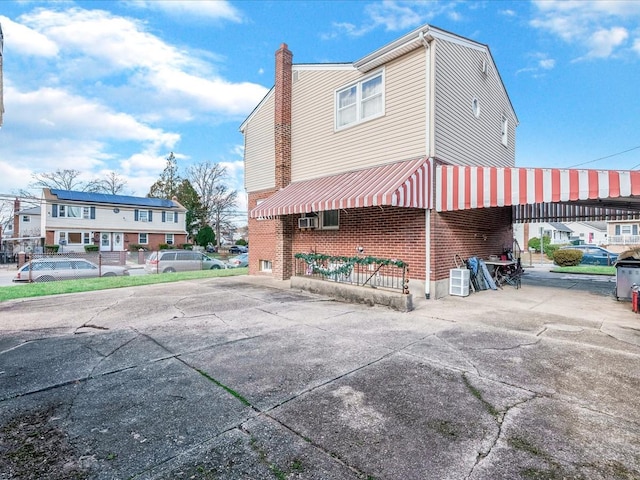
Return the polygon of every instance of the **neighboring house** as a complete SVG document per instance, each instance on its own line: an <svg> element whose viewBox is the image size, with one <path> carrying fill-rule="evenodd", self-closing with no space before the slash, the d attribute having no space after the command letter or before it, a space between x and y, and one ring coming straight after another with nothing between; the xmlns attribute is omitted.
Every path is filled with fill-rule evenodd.
<svg viewBox="0 0 640 480"><path fill-rule="evenodd" d="M84 251L84 245L98 244L101 251L125 251L136 245L152 250L158 249L161 244L180 246L187 242L186 221L186 210L176 199L172 200L52 189L44 188L41 207L41 230L44 234L46 245L60 245L64 251Z"/></svg>
<svg viewBox="0 0 640 480"><path fill-rule="evenodd" d="M610 245L630 247L640 246L640 234L639 230L640 220L629 220L625 221L610 221L607 223L608 243Z"/></svg>
<svg viewBox="0 0 640 480"><path fill-rule="evenodd" d="M285 280L294 274L294 254L313 251L330 255L362 255L407 261L411 279L423 283L426 298L437 298L448 294L449 270L455 266L454 255L487 257L512 247L512 210L510 206L442 212L434 209L432 185L437 176L449 173L440 166L514 167L515 157L515 129L519 123L488 46L430 26L423 26L353 63L325 64L294 64L286 43L276 53L275 85L240 127L245 139L245 183L249 205L250 274L264 274Z"/></svg>
<svg viewBox="0 0 640 480"><path fill-rule="evenodd" d="M571 242L572 229L564 223L556 222L542 222L538 223L514 224L514 237L518 242L522 250L528 250L528 241L534 238L540 238L541 234L550 239L550 243L557 245L567 244Z"/></svg>
<svg viewBox="0 0 640 480"><path fill-rule="evenodd" d="M603 221L596 221L592 222L570 222L566 225L574 231L571 237L571 241L579 241L585 244L593 244L601 246L608 245L609 241L607 231L607 222Z"/></svg>
<svg viewBox="0 0 640 480"><path fill-rule="evenodd" d="M3 122L4 107L3 74L3 33L0 25L0 126L2 126Z"/></svg>

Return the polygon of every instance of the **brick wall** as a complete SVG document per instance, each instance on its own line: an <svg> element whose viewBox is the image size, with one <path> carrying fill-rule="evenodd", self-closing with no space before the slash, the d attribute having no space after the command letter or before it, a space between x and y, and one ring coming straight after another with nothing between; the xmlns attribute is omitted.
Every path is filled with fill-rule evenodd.
<svg viewBox="0 0 640 480"><path fill-rule="evenodd" d="M253 275L266 274L260 270L260 261L263 260L274 262L276 257L276 220L260 220L253 218L249 218L248 225L249 261L249 274ZM259 192L249 193L248 198L248 210L250 211L257 206L257 202L267 198L275 192L273 190ZM269 271L268 275L272 275Z"/></svg>
<svg viewBox="0 0 640 480"><path fill-rule="evenodd" d="M502 253L505 248L512 248L513 242L512 217L511 207L485 208L480 209L438 213L433 212L431 225L432 231L432 280L439 280L448 278L450 269L455 267L454 257L457 253L464 259L473 256L484 258Z"/></svg>

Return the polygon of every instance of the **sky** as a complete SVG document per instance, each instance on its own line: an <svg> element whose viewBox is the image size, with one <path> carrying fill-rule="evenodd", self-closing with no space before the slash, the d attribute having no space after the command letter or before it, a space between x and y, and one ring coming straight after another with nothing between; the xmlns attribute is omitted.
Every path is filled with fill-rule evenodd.
<svg viewBox="0 0 640 480"><path fill-rule="evenodd" d="M239 212L247 211L243 179L243 137L238 128L274 84L274 55L281 43L287 43L296 63L352 63L423 24L428 24L488 45L520 122L516 134L516 167L640 169L640 0L628 1L366 1L165 1L161 0L57 1L0 1L0 22L4 35L4 118L0 133L0 200L25 189L39 196L39 190L30 188L34 174L75 168L84 180L101 179L113 171L127 183L123 194L145 196L166 165L166 158L173 151L183 176L190 165L206 162L223 164L229 173L229 186L239 191Z"/></svg>

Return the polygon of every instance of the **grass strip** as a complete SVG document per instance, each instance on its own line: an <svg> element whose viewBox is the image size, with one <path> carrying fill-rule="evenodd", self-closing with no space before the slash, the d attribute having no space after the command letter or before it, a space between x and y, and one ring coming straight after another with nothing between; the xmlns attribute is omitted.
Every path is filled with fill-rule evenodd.
<svg viewBox="0 0 640 480"><path fill-rule="evenodd" d="M151 274L114 277L106 277L48 282L42 283L18 284L12 286L0 287L0 302L17 299L63 294L95 291L109 289L165 283L188 280L194 280L241 275L248 274L248 268L242 268L196 271L159 274Z"/></svg>

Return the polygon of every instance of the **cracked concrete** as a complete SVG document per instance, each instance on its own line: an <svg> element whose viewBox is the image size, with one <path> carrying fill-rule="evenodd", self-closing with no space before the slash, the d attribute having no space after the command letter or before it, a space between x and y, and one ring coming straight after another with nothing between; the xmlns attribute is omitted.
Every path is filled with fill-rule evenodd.
<svg viewBox="0 0 640 480"><path fill-rule="evenodd" d="M94 479L262 478L341 479L625 479L640 478L640 319L626 303L575 288L573 280L566 291L523 283L523 288L481 292L469 296L415 302L416 310L408 313L335 302L321 296L289 290L286 283L250 277L230 277L0 303L0 479L14 478L2 458L2 428L36 412L51 412L50 423L66 436L69 455Z"/></svg>

